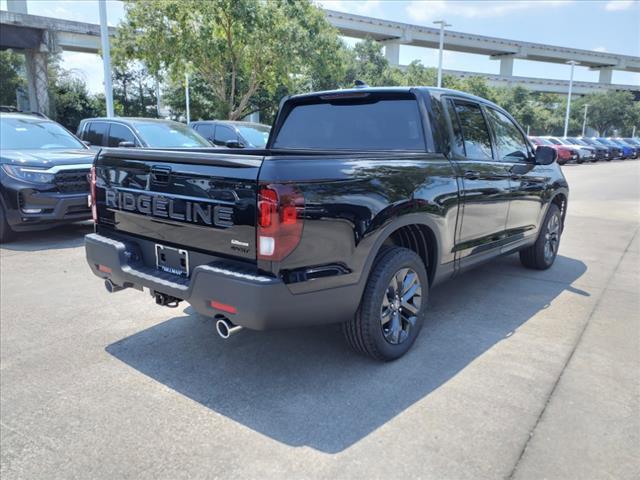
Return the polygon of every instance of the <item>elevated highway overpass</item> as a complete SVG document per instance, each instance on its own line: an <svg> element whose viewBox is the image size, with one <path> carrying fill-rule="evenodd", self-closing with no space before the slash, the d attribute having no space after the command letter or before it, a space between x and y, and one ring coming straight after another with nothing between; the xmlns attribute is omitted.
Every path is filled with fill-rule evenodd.
<svg viewBox="0 0 640 480"><path fill-rule="evenodd" d="M583 65L600 72L599 82L574 82L574 94L613 90L629 90L640 93L640 85L624 85L611 83L613 70L640 72L640 57L593 51L511 40L452 31L445 31L445 50L485 55L500 62L500 74L494 74L449 70L444 73L462 77L481 76L494 86L512 86L519 85L532 90L557 93L566 93L569 81L552 79L513 76L513 59L552 63L565 63L569 60L577 60ZM30 103L30 108L35 111L48 111L49 105L46 60L48 54L61 51L74 51L90 53L100 53L100 26L94 24L27 14L25 1L19 0L8 0L9 11L0 10L0 49L11 48L25 51ZM392 65L399 65L400 45L410 45L429 48L439 48L439 29L408 24L330 10L325 10L329 22L344 36L359 38L371 37L383 44L386 56ZM110 27L110 34L115 34L115 29Z"/></svg>

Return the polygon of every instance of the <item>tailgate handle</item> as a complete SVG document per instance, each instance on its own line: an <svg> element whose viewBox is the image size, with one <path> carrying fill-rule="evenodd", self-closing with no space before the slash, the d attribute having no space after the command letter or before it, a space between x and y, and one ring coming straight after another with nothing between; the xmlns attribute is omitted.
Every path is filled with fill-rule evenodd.
<svg viewBox="0 0 640 480"><path fill-rule="evenodd" d="M151 182L158 185L168 185L170 180L171 172L171 167L165 167L153 166L151 169Z"/></svg>

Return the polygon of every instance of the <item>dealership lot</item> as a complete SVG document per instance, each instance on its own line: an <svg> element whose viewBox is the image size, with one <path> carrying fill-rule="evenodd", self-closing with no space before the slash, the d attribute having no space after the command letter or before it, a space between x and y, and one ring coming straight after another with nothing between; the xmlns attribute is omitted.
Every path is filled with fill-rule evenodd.
<svg viewBox="0 0 640 480"><path fill-rule="evenodd" d="M216 337L213 321L196 316L185 304L174 310L155 306L150 297L134 291L108 295L86 266L81 236L91 230L88 224L26 235L3 247L0 255L1 281L1 473L3 478L174 478L191 477L399 478L417 476L428 478L637 478L640 473L637 451L640 447L640 233L640 161L563 166L572 189L565 233L555 266L542 273L522 269L516 256L505 257L432 290L430 318L412 351L395 363L380 364L350 353L337 326L265 333L245 331L226 342Z"/></svg>

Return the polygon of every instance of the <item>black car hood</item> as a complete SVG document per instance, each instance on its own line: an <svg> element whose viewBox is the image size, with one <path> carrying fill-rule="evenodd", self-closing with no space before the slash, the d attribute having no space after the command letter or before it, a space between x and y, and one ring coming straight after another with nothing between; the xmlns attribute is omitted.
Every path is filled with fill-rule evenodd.
<svg viewBox="0 0 640 480"><path fill-rule="evenodd" d="M92 164L97 152L87 149L64 149L48 150L44 149L22 150L10 150L2 149L0 152L0 163L48 168L53 166L83 164Z"/></svg>

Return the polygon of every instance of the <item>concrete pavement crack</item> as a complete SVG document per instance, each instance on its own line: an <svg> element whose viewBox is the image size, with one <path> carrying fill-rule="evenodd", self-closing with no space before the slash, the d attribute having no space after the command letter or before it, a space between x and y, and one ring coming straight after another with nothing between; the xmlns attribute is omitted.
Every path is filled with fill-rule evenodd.
<svg viewBox="0 0 640 480"><path fill-rule="evenodd" d="M534 424L529 433L514 465L510 473L506 478L510 480L513 479L531 441L540 422L546 411L567 367L571 361L577 349L581 342L585 332L606 293L609 291L609 284L617 272L623 260L627 254L640 229L637 227L616 265L613 271L607 280L605 288L601 292L581 330L573 347L552 387L546 399L543 407L539 413Z"/></svg>

